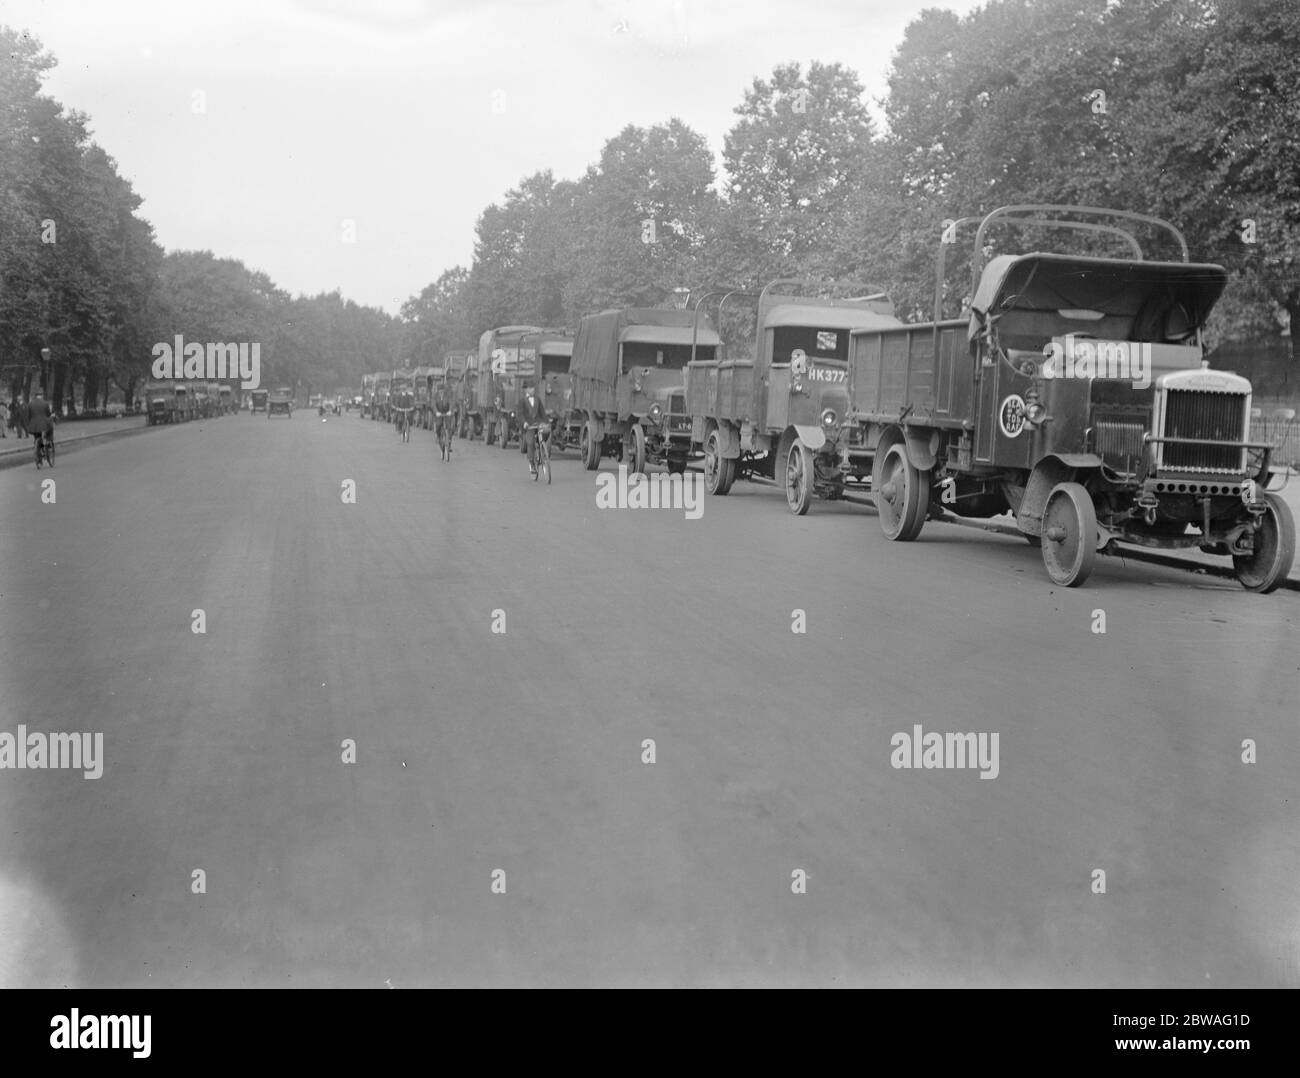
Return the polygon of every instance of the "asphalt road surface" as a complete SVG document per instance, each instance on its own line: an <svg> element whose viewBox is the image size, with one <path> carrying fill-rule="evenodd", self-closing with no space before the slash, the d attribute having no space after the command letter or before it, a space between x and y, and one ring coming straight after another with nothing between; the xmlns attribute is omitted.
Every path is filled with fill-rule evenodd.
<svg viewBox="0 0 1300 1078"><path fill-rule="evenodd" d="M382 424L299 412L290 420L235 416L80 449L49 471L0 471L0 732L102 734L98 779L74 768L0 769L0 985L901 985L1300 986L1300 659L1297 593L1248 594L1233 582L1105 557L1084 589L1052 587L1033 548L1014 538L931 524L915 544L888 544L868 507L822 503L795 519L774 487L742 483L691 520L680 510L597 509L596 479L571 456L556 460L552 486L532 483L519 453L462 442L445 466L425 431L405 446ZM997 735L996 767L893 767L917 724L928 733Z"/></svg>

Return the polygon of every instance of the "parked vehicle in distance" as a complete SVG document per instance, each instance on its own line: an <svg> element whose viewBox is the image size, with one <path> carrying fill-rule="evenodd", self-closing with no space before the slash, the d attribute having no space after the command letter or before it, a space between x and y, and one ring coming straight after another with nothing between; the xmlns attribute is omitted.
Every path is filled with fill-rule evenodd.
<svg viewBox="0 0 1300 1078"><path fill-rule="evenodd" d="M709 300L716 296L720 322L731 300L753 303L753 345L694 359L686 369L687 409L691 417L691 443L703 453L707 493L725 496L735 480L757 474L782 484L791 511L800 516L808 511L815 494L832 501L844 497L855 482L865 489L871 475L872 457L846 435L857 430L849 419L848 362L850 332L854 329L900 325L888 295L857 284L784 279L771 282L758 294L736 292L707 294L696 307L697 316L707 309Z"/></svg>
<svg viewBox="0 0 1300 1078"><path fill-rule="evenodd" d="M609 310L582 318L575 338L571 365L573 408L583 422L580 440L585 468L595 471L602 455L620 452L630 471L643 471L647 463L664 463L670 472L683 472L692 453L691 420L686 408L685 369L691 359L713 359L720 341L712 322L690 310L643 308Z"/></svg>
<svg viewBox="0 0 1300 1078"><path fill-rule="evenodd" d="M267 415L268 419L277 414L281 414L291 419L293 407L293 390L287 386L271 390L268 398Z"/></svg>
<svg viewBox="0 0 1300 1078"><path fill-rule="evenodd" d="M391 421L391 408L390 395L392 371L377 372L373 375L374 387L370 417L373 420Z"/></svg>
<svg viewBox="0 0 1300 1078"><path fill-rule="evenodd" d="M475 418L475 402L478 357L475 350L449 352L444 361L449 386L452 394L457 434L463 439L472 439L483 433L480 421Z"/></svg>
<svg viewBox="0 0 1300 1078"><path fill-rule="evenodd" d="M572 333L562 330L547 330L525 336L521 341L521 352L527 351L532 358L538 396L552 420L552 433L548 450L553 452L579 444L583 420L573 409L572 401L573 393L570 369L574 341Z"/></svg>
<svg viewBox="0 0 1300 1078"><path fill-rule="evenodd" d="M141 394L146 412L148 426L179 421L175 388L175 382L168 380L146 382Z"/></svg>
<svg viewBox="0 0 1300 1078"><path fill-rule="evenodd" d="M268 410L268 405L269 391L265 389L253 389L250 394L250 414L255 414L260 411L265 412Z"/></svg>
<svg viewBox="0 0 1300 1078"><path fill-rule="evenodd" d="M219 397L222 415L232 415L236 413L234 389L229 385L222 384L219 388Z"/></svg>
<svg viewBox="0 0 1300 1078"><path fill-rule="evenodd" d="M1221 265L1190 263L1185 238L1171 223L1147 215L1089 207L1031 205L1003 207L981 218L962 219L953 229L977 222L969 303L959 318L940 320L945 244L939 248L934 322L853 332L850 346L850 396L860 444L874 453L872 485L881 528L890 540L914 541L930 514L948 508L961 516L986 517L1010 511L1019 530L1040 549L1048 576L1057 585L1079 586L1089 577L1098 552L1116 552L1122 544L1162 548L1191 548L1231 557L1236 577L1249 591L1270 592L1287 577L1294 557L1295 527L1287 504L1266 488L1277 473L1270 463L1270 444L1250 439L1251 384L1236 374L1208 369L1201 331L1228 278ZM1041 252L999 255L982 264L996 225L1105 235L1126 244L1126 257ZM1148 258L1137 232L1178 252L1170 261Z"/></svg>
<svg viewBox="0 0 1300 1078"><path fill-rule="evenodd" d="M538 332L541 327L511 325L488 330L480 336L475 377L473 381L473 396L468 413L484 434L486 444L507 443L510 436L508 399L517 397L520 372L519 343L524 334Z"/></svg>

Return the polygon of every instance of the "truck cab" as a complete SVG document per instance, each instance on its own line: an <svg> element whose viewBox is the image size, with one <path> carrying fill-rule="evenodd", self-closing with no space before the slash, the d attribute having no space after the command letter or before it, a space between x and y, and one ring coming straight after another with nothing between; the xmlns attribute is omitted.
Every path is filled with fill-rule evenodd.
<svg viewBox="0 0 1300 1078"><path fill-rule="evenodd" d="M686 407L686 369L692 358L712 359L721 341L711 321L688 310L652 308L629 308L606 311L582 319L575 338L571 365L574 421L581 420L581 443L585 467L595 471L602 455L620 453L630 471L643 471L648 462L664 464L671 473L682 473L695 452L691 437L691 420Z"/></svg>
<svg viewBox="0 0 1300 1078"><path fill-rule="evenodd" d="M889 296L857 283L783 279L771 282L758 294L738 292L707 294L696 308L701 311L716 296L720 322L727 312L751 313L754 328L750 346L724 347L717 357L696 357L687 371L688 409L692 418L692 441L704 451L706 491L724 496L737 478L758 475L782 485L791 511L800 516L808 511L815 495L834 500L845 497L855 483L865 488L871 469L871 457L852 441L853 424L849 419L848 366L850 335L854 330L900 325Z"/></svg>

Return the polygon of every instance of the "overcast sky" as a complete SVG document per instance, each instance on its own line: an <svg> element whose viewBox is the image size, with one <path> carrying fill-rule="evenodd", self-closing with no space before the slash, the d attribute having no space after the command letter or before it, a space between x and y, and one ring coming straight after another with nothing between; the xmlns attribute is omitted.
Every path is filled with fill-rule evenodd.
<svg viewBox="0 0 1300 1078"><path fill-rule="evenodd" d="M3 0L0 23L31 31L59 61L45 89L66 106L89 113L93 133L145 201L141 211L166 249L205 249L241 260L292 293L331 291L396 313L401 303L453 265L470 265L477 214L529 174L549 167L558 178L577 178L625 124L649 125L676 116L707 137L720 164L723 139L746 87L782 62L840 61L858 72L871 102L884 94L888 65L908 23L926 6L972 11L976 0L284 0L57 0ZM355 221L355 243L344 242L345 221Z"/></svg>

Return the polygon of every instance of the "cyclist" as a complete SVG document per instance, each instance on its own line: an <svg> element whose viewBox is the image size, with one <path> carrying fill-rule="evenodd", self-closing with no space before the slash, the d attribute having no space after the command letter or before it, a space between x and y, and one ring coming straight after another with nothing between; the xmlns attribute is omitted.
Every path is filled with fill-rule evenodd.
<svg viewBox="0 0 1300 1078"><path fill-rule="evenodd" d="M397 419L397 425L399 436L405 440L409 440L410 418L414 403L413 394L406 390L403 390L396 395L393 406Z"/></svg>
<svg viewBox="0 0 1300 1078"><path fill-rule="evenodd" d="M433 407L436 417L435 432L440 444L445 444L444 454L445 458L450 456L454 430L451 413L453 404L450 389L444 381L439 384L434 394Z"/></svg>
<svg viewBox="0 0 1300 1078"><path fill-rule="evenodd" d="M27 405L26 429L33 434L38 444L38 452L41 441L47 447L53 447L53 416L48 402L38 393Z"/></svg>
<svg viewBox="0 0 1300 1078"><path fill-rule="evenodd" d="M535 476L537 472L536 443L537 435L537 426L546 424L549 419L543 404L536 394L535 386L532 381L524 383L524 399L520 403L518 411L525 441L530 473Z"/></svg>

